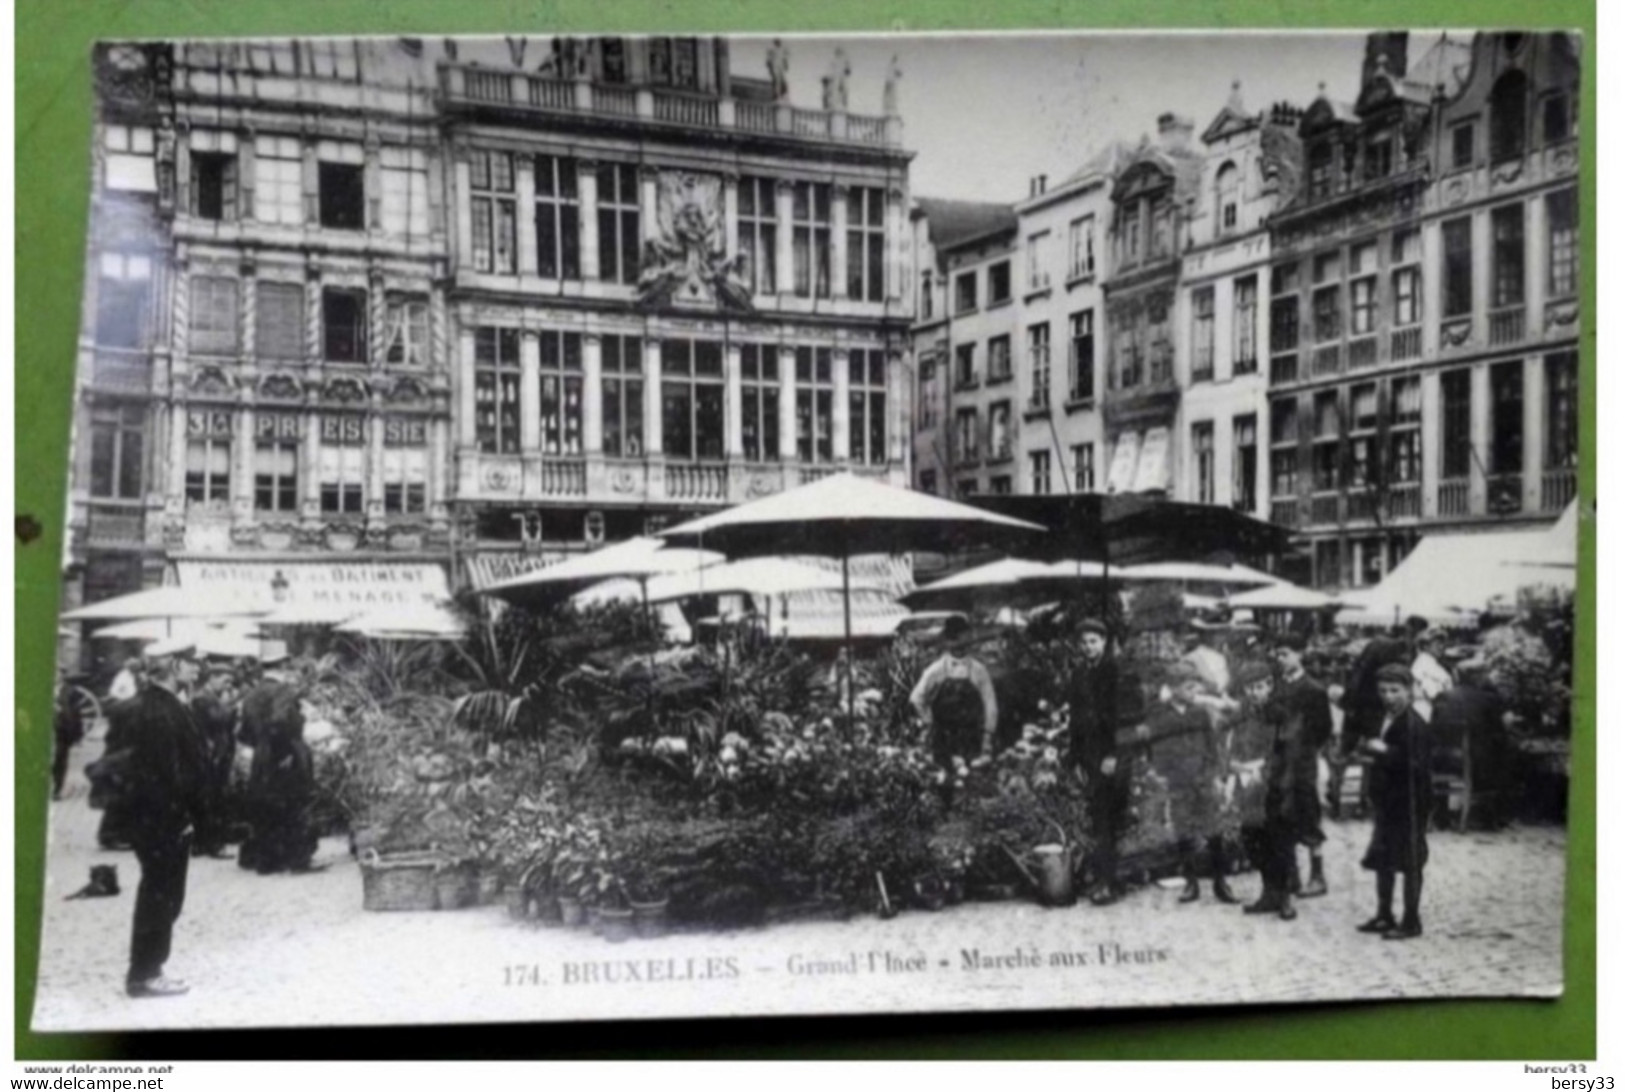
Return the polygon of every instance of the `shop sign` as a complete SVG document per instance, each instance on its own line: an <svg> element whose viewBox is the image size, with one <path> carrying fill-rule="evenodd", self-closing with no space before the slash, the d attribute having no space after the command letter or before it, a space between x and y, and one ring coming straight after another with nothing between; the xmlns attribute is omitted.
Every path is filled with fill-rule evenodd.
<svg viewBox="0 0 1625 1092"><path fill-rule="evenodd" d="M187 433L190 438L229 439L233 434L233 419L234 411L226 410L192 409L187 412Z"/></svg>
<svg viewBox="0 0 1625 1092"><path fill-rule="evenodd" d="M417 417L390 417L383 420L385 446L426 446L428 442L428 419Z"/></svg>

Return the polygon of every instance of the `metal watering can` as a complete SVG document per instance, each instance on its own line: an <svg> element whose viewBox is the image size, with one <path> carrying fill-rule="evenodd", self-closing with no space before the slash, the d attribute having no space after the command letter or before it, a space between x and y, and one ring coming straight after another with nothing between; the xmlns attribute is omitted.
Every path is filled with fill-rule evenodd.
<svg viewBox="0 0 1625 1092"><path fill-rule="evenodd" d="M1019 855L1005 847L1005 851L1033 889L1041 904L1053 907L1069 906L1076 902L1074 876L1083 852L1082 845L1067 842L1063 831L1057 825L1057 832L1062 835L1059 841L1035 846L1024 855Z"/></svg>

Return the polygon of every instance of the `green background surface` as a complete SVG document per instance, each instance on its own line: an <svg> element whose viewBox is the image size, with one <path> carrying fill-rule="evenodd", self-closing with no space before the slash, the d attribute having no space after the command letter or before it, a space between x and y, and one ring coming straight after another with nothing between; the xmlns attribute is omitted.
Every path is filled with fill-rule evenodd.
<svg viewBox="0 0 1625 1092"><path fill-rule="evenodd" d="M1587 1059L1596 1057L1595 587L1595 272L1596 16L1590 0L1045 0L920 0L910 3L859 0L277 0L19 0L16 13L17 222L16 515L33 515L45 533L17 550L16 577L17 778L16 1053L23 1059L105 1059L614 1057L1224 1059ZM305 1030L284 1032L37 1035L28 1031L38 950L49 759L51 685L63 539L67 444L88 205L91 104L90 45L95 39L362 33L420 35L576 32L948 30L1090 27L1583 28L1584 36L1582 126L1583 275L1581 557L1573 770L1565 935L1565 994L1560 1001L1433 1001L1222 1009L663 1022L608 1025ZM403 959L457 958L449 953L400 953Z"/></svg>

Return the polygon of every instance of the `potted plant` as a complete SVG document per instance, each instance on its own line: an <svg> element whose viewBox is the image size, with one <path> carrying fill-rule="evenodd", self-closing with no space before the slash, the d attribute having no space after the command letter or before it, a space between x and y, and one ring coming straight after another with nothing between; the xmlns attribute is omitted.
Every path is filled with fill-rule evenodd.
<svg viewBox="0 0 1625 1092"><path fill-rule="evenodd" d="M655 847L649 838L639 840L636 849L625 863L624 886L628 904L632 910L635 933L641 938L650 939L664 936L667 931L667 910L669 903L666 881L655 859Z"/></svg>

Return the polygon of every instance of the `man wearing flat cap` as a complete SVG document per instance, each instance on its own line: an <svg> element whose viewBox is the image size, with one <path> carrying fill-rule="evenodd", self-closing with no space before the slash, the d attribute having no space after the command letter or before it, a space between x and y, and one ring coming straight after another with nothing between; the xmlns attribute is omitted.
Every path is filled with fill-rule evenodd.
<svg viewBox="0 0 1625 1092"><path fill-rule="evenodd" d="M1106 626L1093 617L1080 623L1078 639L1081 660L1068 681L1070 759L1086 782L1087 810L1093 844L1088 870L1090 886L1089 901L1098 906L1113 902L1122 894L1117 878L1117 846L1129 798L1129 770L1127 761L1119 761L1119 747L1135 741L1144 716L1144 698L1138 678L1120 671L1111 653Z"/></svg>
<svg viewBox="0 0 1625 1092"><path fill-rule="evenodd" d="M1412 677L1409 665L1389 664L1377 671L1377 683L1385 715L1376 736L1361 743L1364 750L1372 755L1371 788L1374 821L1371 841L1361 865L1376 873L1377 911L1374 917L1358 927L1361 932L1379 934L1386 940L1406 940L1422 935L1422 925L1419 912L1424 867L1428 857L1426 831L1431 793L1430 742L1429 725L1412 709ZM1395 880L1402 875L1404 882L1404 917L1396 922L1393 911Z"/></svg>
<svg viewBox="0 0 1625 1092"><path fill-rule="evenodd" d="M1295 844L1289 854L1289 883L1303 899L1327 894L1322 855L1325 837L1321 827L1321 811L1318 793L1319 755L1332 736L1331 708L1325 689L1308 675L1302 664L1308 641L1300 634L1286 633L1275 640L1272 653L1280 678L1274 698L1279 725L1277 800L1272 810ZM1298 884L1297 843L1309 848L1310 874L1307 884Z"/></svg>
<svg viewBox="0 0 1625 1092"><path fill-rule="evenodd" d="M187 992L187 986L162 974L170 953L173 930L184 901L193 831L208 824L203 745L189 707L181 696L191 684L196 666L190 659L190 646L164 641L149 648L146 683L133 699L125 733L108 738L108 750L126 749L131 776L125 800L129 839L142 871L135 902L126 992L133 998L169 997Z"/></svg>
<svg viewBox="0 0 1625 1092"><path fill-rule="evenodd" d="M1199 703L1203 693L1203 678L1193 666L1182 661L1172 664L1167 680L1171 697L1157 705L1147 718L1148 748L1152 766L1168 783L1172 823L1179 849L1185 886L1178 900L1182 903L1195 902L1200 896L1199 876L1204 871L1211 873L1214 898L1223 903L1238 902L1226 883L1222 840L1218 832L1216 786L1220 771L1218 736L1213 711Z"/></svg>

